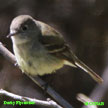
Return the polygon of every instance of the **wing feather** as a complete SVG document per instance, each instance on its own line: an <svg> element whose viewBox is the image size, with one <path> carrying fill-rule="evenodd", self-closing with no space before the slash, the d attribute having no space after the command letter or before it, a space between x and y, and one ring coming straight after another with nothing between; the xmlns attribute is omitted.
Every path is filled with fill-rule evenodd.
<svg viewBox="0 0 108 108"><path fill-rule="evenodd" d="M49 54L50 54L59 58L60 60L60 58L64 60L65 62L66 60L66 64L76 67L78 67L85 71L86 72L96 81L100 83L102 83L102 81L103 81L101 77L99 76L91 69L76 57L69 47L68 44L67 46L63 38L59 32L58 32L54 29L46 24L45 24L41 22L37 22L42 24L39 25L43 25L41 27L42 34L42 38L41 36L40 41L44 46L47 50Z"/></svg>

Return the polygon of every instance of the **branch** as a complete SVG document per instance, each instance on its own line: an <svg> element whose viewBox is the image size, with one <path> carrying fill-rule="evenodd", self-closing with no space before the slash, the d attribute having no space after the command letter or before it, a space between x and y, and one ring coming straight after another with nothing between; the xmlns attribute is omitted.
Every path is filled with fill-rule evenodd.
<svg viewBox="0 0 108 108"><path fill-rule="evenodd" d="M14 55L8 50L7 51L7 47L6 49L0 41L0 53L8 60L14 64L16 63L16 60Z"/></svg>
<svg viewBox="0 0 108 108"><path fill-rule="evenodd" d="M96 85L96 86L93 90L89 97L94 101L97 102L103 99L103 98L107 92L108 88L108 62L103 72L102 77L104 81L105 82L100 85ZM88 108L85 106L81 107L84 108ZM107 59L108 59L108 58L107 57Z"/></svg>
<svg viewBox="0 0 108 108"><path fill-rule="evenodd" d="M99 101L103 99L103 98L107 92L108 88L108 63L103 73L102 77L104 81L105 82L101 85L97 85L90 95L90 99L91 98L95 101Z"/></svg>
<svg viewBox="0 0 108 108"><path fill-rule="evenodd" d="M56 92L49 86L48 87L46 92L52 97L52 98L56 100L56 102L57 102L62 106L65 108L74 108L64 99ZM0 41L0 52L6 59L10 61L10 62L15 64L16 62L15 56L7 49L7 47L6 49ZM45 84L45 82L37 76L35 77L31 76L26 73L25 73L28 77L40 87L43 89L44 89L43 84Z"/></svg>
<svg viewBox="0 0 108 108"><path fill-rule="evenodd" d="M78 100L83 103L85 104L87 102L93 102L90 98L85 95L81 93L78 93L77 96L77 100ZM93 106L88 105L87 108L99 108L95 105L91 105ZM82 106L82 108L83 108L83 107Z"/></svg>
<svg viewBox="0 0 108 108"><path fill-rule="evenodd" d="M19 95L14 94L2 89L0 89L0 94L2 94L17 100L24 101L29 101L33 102L37 105L40 105L45 107L46 105L46 107L57 108L64 108L60 106L57 104L57 103L52 100L42 101L43 100L33 99L28 97L24 97Z"/></svg>

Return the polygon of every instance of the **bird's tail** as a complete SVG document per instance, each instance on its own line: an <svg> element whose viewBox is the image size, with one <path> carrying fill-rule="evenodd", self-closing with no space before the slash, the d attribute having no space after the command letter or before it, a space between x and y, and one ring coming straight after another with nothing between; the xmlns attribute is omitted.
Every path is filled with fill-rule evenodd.
<svg viewBox="0 0 108 108"><path fill-rule="evenodd" d="M101 83L103 82L103 79L98 75L91 69L80 60L76 57L72 51L70 50L68 54L72 54L70 55L72 59L70 60L69 60L72 65L74 65L74 67L79 67L80 68L90 75L96 82Z"/></svg>
<svg viewBox="0 0 108 108"><path fill-rule="evenodd" d="M74 55L73 54L74 58L73 56L74 62L75 65L83 70L89 74L96 82L101 83L103 82L103 79L98 75L91 69L81 61Z"/></svg>

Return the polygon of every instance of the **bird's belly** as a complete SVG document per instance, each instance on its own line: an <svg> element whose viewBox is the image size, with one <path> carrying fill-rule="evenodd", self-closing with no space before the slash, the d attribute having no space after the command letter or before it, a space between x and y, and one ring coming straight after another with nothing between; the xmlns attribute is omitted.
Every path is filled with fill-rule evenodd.
<svg viewBox="0 0 108 108"><path fill-rule="evenodd" d="M56 59L58 58L52 56L44 55L44 57L39 55L38 56L25 58L25 59L20 56L18 57L17 55L17 60L18 64L23 72L26 72L32 75L39 75L50 74L58 69L61 69L59 68L63 67L64 63L64 61L60 59Z"/></svg>

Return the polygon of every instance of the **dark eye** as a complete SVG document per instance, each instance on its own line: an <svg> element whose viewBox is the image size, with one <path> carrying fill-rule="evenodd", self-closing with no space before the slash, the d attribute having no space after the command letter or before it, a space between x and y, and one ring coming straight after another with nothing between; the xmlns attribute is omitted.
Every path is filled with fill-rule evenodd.
<svg viewBox="0 0 108 108"><path fill-rule="evenodd" d="M24 27L23 25L21 29L24 31L28 30L28 25L24 25Z"/></svg>

